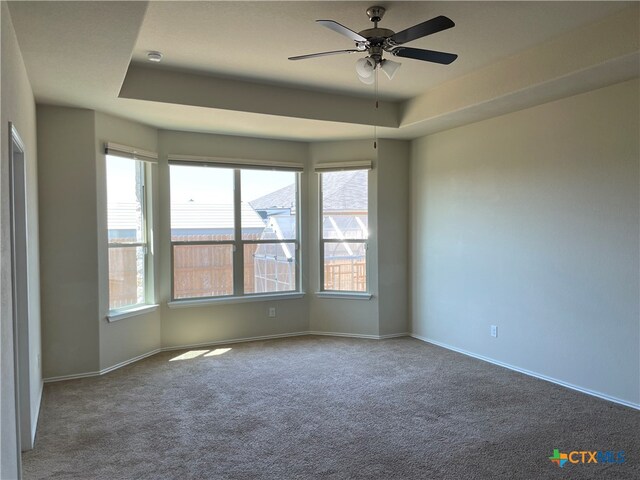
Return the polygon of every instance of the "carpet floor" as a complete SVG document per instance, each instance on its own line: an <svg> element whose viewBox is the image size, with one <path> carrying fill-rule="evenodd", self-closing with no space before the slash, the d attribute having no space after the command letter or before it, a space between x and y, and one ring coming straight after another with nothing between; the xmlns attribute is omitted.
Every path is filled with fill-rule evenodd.
<svg viewBox="0 0 640 480"><path fill-rule="evenodd" d="M298 337L209 348L196 353L164 352L100 377L46 384L35 450L23 454L24 479L376 479L640 479L640 412L539 380L410 338L400 338L381 341L325 337ZM625 463L566 464L561 468L549 460L554 448L564 452L588 450L625 451Z"/></svg>

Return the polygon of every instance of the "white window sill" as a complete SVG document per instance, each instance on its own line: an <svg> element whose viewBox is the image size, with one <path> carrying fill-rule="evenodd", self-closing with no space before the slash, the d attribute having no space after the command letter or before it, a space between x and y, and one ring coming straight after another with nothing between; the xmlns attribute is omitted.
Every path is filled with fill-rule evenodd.
<svg viewBox="0 0 640 480"><path fill-rule="evenodd" d="M318 298L345 299L370 300L373 296L373 295L369 293L349 292L327 291L323 291L321 292L316 292L316 295Z"/></svg>
<svg viewBox="0 0 640 480"><path fill-rule="evenodd" d="M168 302L167 304L170 309L217 305L224 304L233 304L240 303L273 301L293 299L299 299L304 297L304 292L290 292L288 293L282 293L255 295L239 296L231 296L216 298L192 299L176 300Z"/></svg>
<svg viewBox="0 0 640 480"><path fill-rule="evenodd" d="M159 305L157 304L153 304L151 305L145 305L133 307L128 309L118 310L114 310L109 312L106 317L109 322L113 322L132 317L137 316L156 311Z"/></svg>

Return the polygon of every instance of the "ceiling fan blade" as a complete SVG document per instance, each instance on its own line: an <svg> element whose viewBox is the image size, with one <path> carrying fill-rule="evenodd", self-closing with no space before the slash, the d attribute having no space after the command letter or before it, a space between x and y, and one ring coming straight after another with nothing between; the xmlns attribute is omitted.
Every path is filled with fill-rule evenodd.
<svg viewBox="0 0 640 480"><path fill-rule="evenodd" d="M395 56L414 59L447 65L453 62L459 55L436 51L404 47L399 47L392 50L391 53Z"/></svg>
<svg viewBox="0 0 640 480"><path fill-rule="evenodd" d="M362 52L362 50L352 49L345 49L347 50L342 50L323 52L311 54L296 56L287 58L290 60L300 60L318 57L333 55L347 53L353 53Z"/></svg>
<svg viewBox="0 0 640 480"><path fill-rule="evenodd" d="M452 20L445 16L439 16L406 29L392 35L389 40L392 45L401 45L410 41L454 27L456 25Z"/></svg>
<svg viewBox="0 0 640 480"><path fill-rule="evenodd" d="M316 20L316 22L334 31L347 37L356 42L367 42L366 38L344 26L339 23L332 20Z"/></svg>

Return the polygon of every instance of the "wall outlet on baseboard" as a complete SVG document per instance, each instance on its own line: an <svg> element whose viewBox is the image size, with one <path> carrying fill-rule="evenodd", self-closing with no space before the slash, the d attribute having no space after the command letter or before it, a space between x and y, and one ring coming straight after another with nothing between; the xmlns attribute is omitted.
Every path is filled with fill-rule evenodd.
<svg viewBox="0 0 640 480"><path fill-rule="evenodd" d="M495 338L496 338L498 333L497 331L498 327L495 325L491 325L490 328L490 335Z"/></svg>
<svg viewBox="0 0 640 480"><path fill-rule="evenodd" d="M277 317L276 316L276 308L274 307L269 307L268 310L268 317L273 318Z"/></svg>

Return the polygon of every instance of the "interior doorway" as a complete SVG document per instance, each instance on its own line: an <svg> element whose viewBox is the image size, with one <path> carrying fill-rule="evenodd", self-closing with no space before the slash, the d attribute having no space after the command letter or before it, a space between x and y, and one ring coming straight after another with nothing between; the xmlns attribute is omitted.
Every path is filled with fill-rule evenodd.
<svg viewBox="0 0 640 480"><path fill-rule="evenodd" d="M33 443L30 396L29 313L29 288L28 275L29 271L27 213L27 186L25 148L20 136L14 125L9 123L9 166L10 188L11 244L12 292L13 314L14 354L16 397L16 411L18 419L17 431L18 443L23 451L33 448Z"/></svg>

